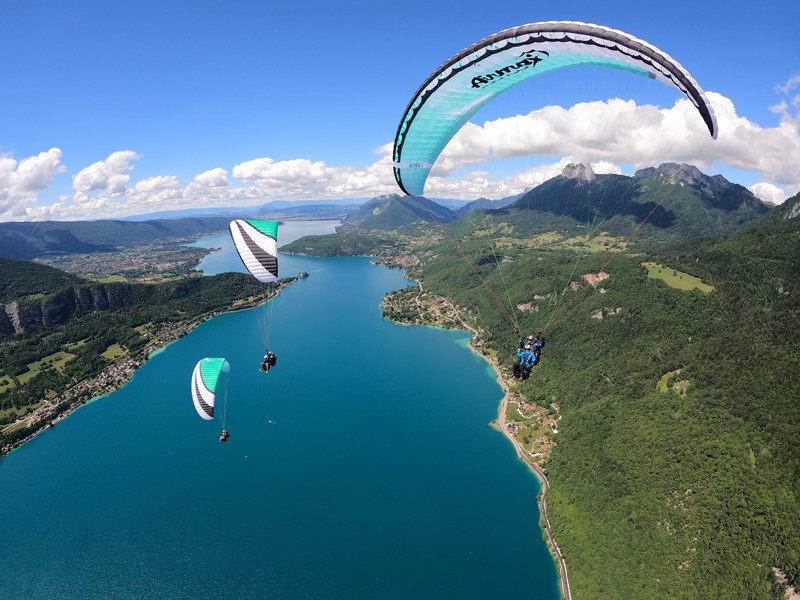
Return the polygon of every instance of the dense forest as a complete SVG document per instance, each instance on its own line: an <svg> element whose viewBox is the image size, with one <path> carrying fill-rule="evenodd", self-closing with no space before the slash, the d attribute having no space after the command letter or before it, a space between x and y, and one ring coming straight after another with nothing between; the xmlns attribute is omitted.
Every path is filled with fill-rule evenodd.
<svg viewBox="0 0 800 600"><path fill-rule="evenodd" d="M547 472L551 485L547 511L568 564L572 591L578 598L774 598L779 592L773 567L788 575L790 581L800 581L800 446L800 374L800 220L770 219L730 237L674 242L639 255L538 250L503 250L499 260L479 244L463 240L461 248L503 303L510 319L451 244L440 245L437 259L424 265L419 275L427 290L452 298L472 315L509 368L517 339L514 320L522 333L543 331L547 340L542 362L518 389L539 405L559 404L563 417ZM650 260L703 279L714 291L682 290L649 276L642 262ZM600 274L608 277L593 284L583 276Z"/></svg>
<svg viewBox="0 0 800 600"><path fill-rule="evenodd" d="M14 260L0 257L0 303L10 302L27 296L55 291L72 284L80 283L81 281L78 277L60 270L28 261Z"/></svg>

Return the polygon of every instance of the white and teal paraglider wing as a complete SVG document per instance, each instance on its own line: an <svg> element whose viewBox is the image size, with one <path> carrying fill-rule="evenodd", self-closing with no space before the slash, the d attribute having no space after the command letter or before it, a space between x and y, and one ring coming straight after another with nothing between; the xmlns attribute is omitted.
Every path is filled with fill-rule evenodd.
<svg viewBox="0 0 800 600"><path fill-rule="evenodd" d="M712 137L716 139L717 125L713 110L703 91L685 69L668 55L648 43L620 31L601 26L577 22L544 22L530 24L502 31L478 42L449 59L422 84L407 107L398 127L393 154L395 179L402 190L409 195L422 195L428 175L437 158L452 137L482 106L513 85L540 74L566 67L582 65L595 65L624 70L660 81L681 91L696 106Z"/></svg>
<svg viewBox="0 0 800 600"><path fill-rule="evenodd" d="M197 412L200 417L207 420L213 419L215 401L221 373L230 371L229 363L224 358L204 358L197 363L192 375L191 390L194 405Z"/></svg>
<svg viewBox="0 0 800 600"><path fill-rule="evenodd" d="M272 282L278 279L277 237L278 223L274 221L248 219L232 221L229 226L232 238L237 251L246 268L257 279L262 282Z"/></svg>

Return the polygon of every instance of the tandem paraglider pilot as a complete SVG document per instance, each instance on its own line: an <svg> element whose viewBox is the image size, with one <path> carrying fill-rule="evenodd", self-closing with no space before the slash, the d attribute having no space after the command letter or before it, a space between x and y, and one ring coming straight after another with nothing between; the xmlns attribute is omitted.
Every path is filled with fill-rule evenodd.
<svg viewBox="0 0 800 600"><path fill-rule="evenodd" d="M532 367L537 365L540 361L541 351L544 345L544 338L540 331L536 337L529 335L527 339L521 339L516 355L512 371L514 377L517 378L527 379L531 373Z"/></svg>
<svg viewBox="0 0 800 600"><path fill-rule="evenodd" d="M270 368L275 366L277 361L277 357L272 351L267 351L260 366L260 371L269 372Z"/></svg>

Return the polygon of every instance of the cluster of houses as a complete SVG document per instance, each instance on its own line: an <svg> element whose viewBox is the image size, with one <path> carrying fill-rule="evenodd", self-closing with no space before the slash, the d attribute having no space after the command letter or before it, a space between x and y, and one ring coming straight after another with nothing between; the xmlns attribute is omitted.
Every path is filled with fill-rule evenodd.
<svg viewBox="0 0 800 600"><path fill-rule="evenodd" d="M550 409L519 400L518 405L518 412L525 419L535 419L545 429L545 433L558 434L558 423L560 419L558 404L553 403ZM536 441L531 450L524 448L531 458L539 462L547 458L552 447L552 441L549 435L541 435ZM507 421L506 426L509 433L517 439L529 426L519 421ZM538 451L532 452L534 448Z"/></svg>

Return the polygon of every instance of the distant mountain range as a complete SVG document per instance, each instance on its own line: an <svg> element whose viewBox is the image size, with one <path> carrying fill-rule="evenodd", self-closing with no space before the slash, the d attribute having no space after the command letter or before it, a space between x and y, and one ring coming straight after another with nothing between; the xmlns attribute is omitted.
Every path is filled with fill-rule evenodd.
<svg viewBox="0 0 800 600"><path fill-rule="evenodd" d="M227 229L230 218L215 217L211 218L167 219L139 222L112 220L105 221L63 222L52 221L0 223L0 256L18 259L30 259L47 255L111 251L121 246L137 243L148 243L162 239L222 231Z"/></svg>
<svg viewBox="0 0 800 600"><path fill-rule="evenodd" d="M354 208L366 202L367 198L346 198L348 199L330 200L292 201L278 200L272 201L259 205L244 207L197 208L164 211L132 216L119 219L125 221L144 221L168 219L224 217L237 218L269 218L276 219L282 216L300 215L312 218L327 218L328 214L341 215L341 219Z"/></svg>
<svg viewBox="0 0 800 600"><path fill-rule="evenodd" d="M447 223L455 220L460 217L456 212L424 197L403 196L396 194L390 194L377 197L364 204L346 218L342 224L342 231L346 232L354 229L369 230L396 230L417 223Z"/></svg>
<svg viewBox="0 0 800 600"><path fill-rule="evenodd" d="M502 208L511 204L520 198L522 194L517 195L493 201L485 198L481 198L467 203L456 210L458 215L462 216L476 210L492 210Z"/></svg>
<svg viewBox="0 0 800 600"><path fill-rule="evenodd" d="M30 259L43 256L111 251L121 246L140 243L150 243L161 239L209 234L227 230L228 224L233 218L257 218L275 220L342 220L354 211L363 200L351 199L328 204L312 204L284 201L277 201L250 208L191 209L176 211L167 211L123 219L73 222L57 221L0 223L0 256L18 259ZM160 214L160 218L147 218Z"/></svg>
<svg viewBox="0 0 800 600"><path fill-rule="evenodd" d="M494 219L511 223L520 234L584 227L591 231L606 231L615 235L629 235L638 224L646 223L639 237L658 239L689 238L729 234L768 213L772 207L763 202L743 186L731 183L721 176L707 176L691 165L666 163L656 168L641 169L632 177L620 175L595 175L589 166L570 165L558 176L529 191L509 206L493 213Z"/></svg>
<svg viewBox="0 0 800 600"><path fill-rule="evenodd" d="M620 175L596 175L589 166L568 165L562 173L520 196L494 201L479 199L453 211L423 197L384 195L367 202L343 221L343 231L399 230L414 224L442 224L454 222L467 213L479 211L491 217L494 222L503 222L513 226L515 233L523 236L552 231L569 231L579 227L591 233L607 232L613 235L629 236L640 223L646 225L638 235L639 239L666 239L689 238L729 234L768 213L772 208L742 186L730 182L721 176L706 176L695 167L685 164L667 163L658 167L640 170L633 177Z"/></svg>
<svg viewBox="0 0 800 600"><path fill-rule="evenodd" d="M423 225L452 223L470 212L481 211L497 222L507 222L518 235L532 235L552 230L566 231L581 227L590 232L628 236L639 223L647 223L636 239L675 239L728 234L769 212L771 208L742 186L731 183L721 176L709 176L686 164L667 163L655 168L642 169L632 177L620 175L596 175L589 166L569 165L560 175L521 195L493 201L483 198L470 202L451 200L434 201L426 198L388 194L366 201L352 199L322 203L275 201L249 208L191 209L158 213L160 219L144 220L145 216L121 220L77 222L0 223L0 256L21 259L57 254L109 251L127 244L148 243L164 238L202 235L226 230L231 218L306 219L342 219L341 232L368 231L398 231Z"/></svg>

